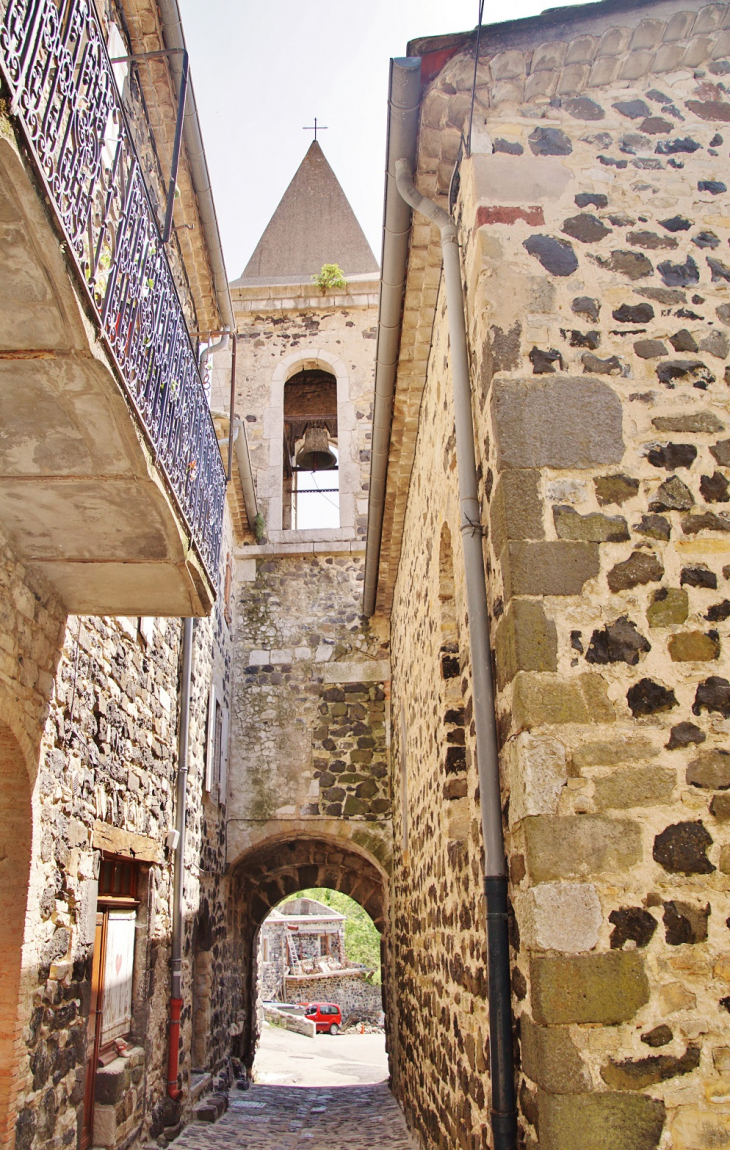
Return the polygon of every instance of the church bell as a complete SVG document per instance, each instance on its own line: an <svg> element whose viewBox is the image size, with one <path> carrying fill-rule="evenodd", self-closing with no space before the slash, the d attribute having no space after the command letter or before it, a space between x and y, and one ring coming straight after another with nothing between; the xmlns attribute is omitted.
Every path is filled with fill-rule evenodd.
<svg viewBox="0 0 730 1150"><path fill-rule="evenodd" d="M307 426L302 445L296 454L296 465L299 470L312 472L336 469L338 465L337 458L330 449L328 432L326 427L316 426Z"/></svg>

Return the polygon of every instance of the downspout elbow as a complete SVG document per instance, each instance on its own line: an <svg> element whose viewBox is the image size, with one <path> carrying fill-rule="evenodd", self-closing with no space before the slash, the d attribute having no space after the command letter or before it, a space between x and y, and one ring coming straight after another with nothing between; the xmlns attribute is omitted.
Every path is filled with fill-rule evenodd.
<svg viewBox="0 0 730 1150"><path fill-rule="evenodd" d="M216 342L207 346L200 355L199 363L199 367L201 374L205 370L208 360L213 353L227 349L229 342L229 330L225 329L221 339Z"/></svg>
<svg viewBox="0 0 730 1150"><path fill-rule="evenodd" d="M395 162L396 184L400 195L412 208L432 221L440 229L442 240L458 237L456 227L449 214L432 201L417 190L413 181L410 165L408 159L400 159Z"/></svg>

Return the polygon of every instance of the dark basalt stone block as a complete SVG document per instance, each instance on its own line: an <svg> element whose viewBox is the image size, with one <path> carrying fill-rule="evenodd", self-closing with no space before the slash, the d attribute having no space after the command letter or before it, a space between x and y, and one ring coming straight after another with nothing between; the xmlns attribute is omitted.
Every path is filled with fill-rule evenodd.
<svg viewBox="0 0 730 1150"><path fill-rule="evenodd" d="M712 282L721 282L723 281L730 282L730 268L721 261L710 257L706 257L707 264L711 271L711 276Z"/></svg>
<svg viewBox="0 0 730 1150"><path fill-rule="evenodd" d="M671 728L670 737L665 749L672 750L685 747L691 745L698 745L706 741L706 734L696 725L688 721L684 721Z"/></svg>
<svg viewBox="0 0 730 1150"><path fill-rule="evenodd" d="M700 820L672 824L654 838L653 857L668 873L691 874L712 874L716 869L706 856L706 852L713 842L711 835Z"/></svg>
<svg viewBox="0 0 730 1150"><path fill-rule="evenodd" d="M640 253L615 249L607 259L592 255L591 258L600 266L615 273L624 275L631 280L637 280L653 274L654 269L650 260Z"/></svg>
<svg viewBox="0 0 730 1150"><path fill-rule="evenodd" d="M675 249L678 245L678 241L670 236L662 236L647 230L629 232L626 236L627 241L633 245L649 250L662 249Z"/></svg>
<svg viewBox="0 0 730 1150"><path fill-rule="evenodd" d="M700 1062L700 1047L690 1043L682 1056L661 1055L651 1056L639 1060L611 1061L601 1069L601 1076L607 1084L621 1090L639 1091L644 1087L690 1073L698 1067Z"/></svg>
<svg viewBox="0 0 730 1150"><path fill-rule="evenodd" d="M674 691L666 688L648 678L643 678L632 686L627 693L627 699L629 707L635 717L641 717L645 715L666 712L678 705Z"/></svg>
<svg viewBox="0 0 730 1150"><path fill-rule="evenodd" d="M730 617L730 600L726 599L710 607L710 608L705 616L706 620L712 622L716 622L723 621Z"/></svg>
<svg viewBox="0 0 730 1150"><path fill-rule="evenodd" d="M571 304L571 309L575 315L584 315L594 322L598 322L600 311L600 305L599 301L590 297L581 296L574 299Z"/></svg>
<svg viewBox="0 0 730 1150"><path fill-rule="evenodd" d="M673 335L669 337L671 343L675 351L680 352L697 352L698 347L690 332L686 329L681 329Z"/></svg>
<svg viewBox="0 0 730 1150"><path fill-rule="evenodd" d="M662 117L650 116L643 120L640 126L641 131L650 135L665 134L673 130L674 124Z"/></svg>
<svg viewBox="0 0 730 1150"><path fill-rule="evenodd" d="M676 381L685 380L692 383L694 387L704 390L711 384L715 382L716 377L702 361L696 360L681 361L673 360L657 366L656 373L658 379L667 386L673 387Z"/></svg>
<svg viewBox="0 0 730 1150"><path fill-rule="evenodd" d="M710 452L717 462L719 464L723 466L730 466L730 440L720 441L715 445L710 447Z"/></svg>
<svg viewBox="0 0 730 1150"><path fill-rule="evenodd" d="M634 530L647 537L665 541L670 538L671 528L669 521L661 515L655 514L644 515L639 523L634 526Z"/></svg>
<svg viewBox="0 0 730 1150"><path fill-rule="evenodd" d="M610 945L612 949L620 949L628 940L635 941L637 948L643 948L650 942L658 926L657 920L648 911L638 907L622 907L612 911L609 915L609 920L614 926L610 939Z"/></svg>
<svg viewBox="0 0 730 1150"><path fill-rule="evenodd" d="M730 532L730 519L723 516L719 516L711 512L707 511L706 512L685 517L682 522L682 530L685 535L693 535L697 534L703 530Z"/></svg>
<svg viewBox="0 0 730 1150"><path fill-rule="evenodd" d="M515 141L509 141L499 138L494 141L494 152L512 155L522 155L524 150L521 144Z"/></svg>
<svg viewBox="0 0 730 1150"><path fill-rule="evenodd" d="M570 333L570 347L588 348L594 351L600 344L601 337L599 331L594 330L584 333L573 329Z"/></svg>
<svg viewBox="0 0 730 1150"><path fill-rule="evenodd" d="M602 630L594 630L589 648L586 654L586 659L589 663L600 664L623 662L631 666L638 665L640 654L651 650L651 645L645 637L639 633L634 623L625 616L621 616L614 624L608 625Z"/></svg>
<svg viewBox="0 0 730 1150"><path fill-rule="evenodd" d="M629 589L652 582L660 581L664 573L664 569L660 560L656 555L645 552L636 551L625 561L615 565L607 575L607 582L612 592Z"/></svg>
<svg viewBox="0 0 730 1150"><path fill-rule="evenodd" d="M651 448L647 453L647 459L652 466L672 471L678 468L690 468L697 456L697 449L694 445L668 443Z"/></svg>
<svg viewBox="0 0 730 1150"><path fill-rule="evenodd" d="M529 354L529 358L533 366L533 374L538 374L555 373L556 369L556 362L562 371L563 365L563 360L559 351L555 349L548 349L544 350L533 347Z"/></svg>
<svg viewBox="0 0 730 1150"><path fill-rule="evenodd" d="M700 908L675 900L664 901L664 913L663 918L665 929L665 937L668 945L696 944L707 940L707 920L710 914L710 905Z"/></svg>
<svg viewBox="0 0 730 1150"><path fill-rule="evenodd" d="M623 323L642 324L646 323L653 319L655 314L653 307L649 304L641 304L634 305L623 304L612 312L613 318L619 322Z"/></svg>
<svg viewBox="0 0 730 1150"><path fill-rule="evenodd" d="M705 191L711 194L716 195L724 193L727 191L727 186L724 182L715 180L699 180L697 187L700 192ZM728 105L728 110L730 110L730 105Z"/></svg>
<svg viewBox="0 0 730 1150"><path fill-rule="evenodd" d="M725 121L730 121L730 104L718 100L714 101L706 101L690 100L686 102L686 107L697 115L702 119L708 121L718 120Z"/></svg>
<svg viewBox="0 0 730 1150"><path fill-rule="evenodd" d="M719 676L710 676L708 679L698 685L692 710L695 715L699 716L703 709L709 712L718 712L725 718L730 718L730 681Z"/></svg>
<svg viewBox="0 0 730 1150"><path fill-rule="evenodd" d="M641 1041L653 1048L658 1048L666 1045L673 1040L673 1033L670 1027L665 1024L661 1024L641 1036Z"/></svg>
<svg viewBox="0 0 730 1150"><path fill-rule="evenodd" d="M589 213L581 213L564 220L562 230L566 234L584 243L598 242L610 233L611 229L607 228L597 217Z"/></svg>
<svg viewBox="0 0 730 1150"><path fill-rule="evenodd" d="M612 107L622 115L631 119L642 119L650 115L650 108L644 101L637 99L628 101L620 101L613 103Z"/></svg>
<svg viewBox="0 0 730 1150"><path fill-rule="evenodd" d="M684 217L678 215L659 222L660 226L673 233L689 230L692 225L690 221Z"/></svg>
<svg viewBox="0 0 730 1150"><path fill-rule="evenodd" d="M719 246L720 242L719 238L712 231L702 231L695 236L692 240L693 244L702 249L708 248L713 249Z"/></svg>
<svg viewBox="0 0 730 1150"><path fill-rule="evenodd" d="M655 152L660 155L670 155L680 153L693 153L702 148L700 144L688 137L671 140L667 140L659 141L656 146Z"/></svg>
<svg viewBox="0 0 730 1150"><path fill-rule="evenodd" d="M535 234L522 243L528 253L538 260L547 271L556 276L566 277L574 273L578 267L578 260L572 247L568 242L545 235Z"/></svg>
<svg viewBox="0 0 730 1150"><path fill-rule="evenodd" d="M574 198L576 205L580 208L584 208L590 206L594 206L599 209L608 207L608 199L607 195L599 193L579 193Z"/></svg>
<svg viewBox="0 0 730 1150"><path fill-rule="evenodd" d="M586 97L564 98L561 105L573 118L589 121L597 121L605 118L605 111L598 103Z"/></svg>
<svg viewBox="0 0 730 1150"><path fill-rule="evenodd" d="M690 254L684 264L675 264L668 260L658 265L658 270L665 284L669 287L684 287L699 281L699 270L694 260Z"/></svg>
<svg viewBox="0 0 730 1150"><path fill-rule="evenodd" d="M641 359L659 358L668 354L666 347L660 340L649 339L647 340L639 340L634 343L634 351Z"/></svg>
<svg viewBox="0 0 730 1150"><path fill-rule="evenodd" d="M555 128L546 128L538 127L532 133L527 140L534 155L570 155L573 149L571 140L562 130Z"/></svg>
<svg viewBox="0 0 730 1150"><path fill-rule="evenodd" d="M700 490L703 496L708 502L717 503L722 503L730 501L730 496L728 490L730 483L721 472L714 472L712 476L702 475L700 482Z"/></svg>
<svg viewBox="0 0 730 1150"><path fill-rule="evenodd" d="M600 505L616 504L620 505L629 499L635 496L639 489L639 481L625 475L619 474L594 478L594 484L598 501Z"/></svg>
<svg viewBox="0 0 730 1150"><path fill-rule="evenodd" d="M621 362L617 356L613 356L603 359L589 353L586 353L581 357L585 373L607 375L617 375L621 374Z"/></svg>
<svg viewBox="0 0 730 1150"><path fill-rule="evenodd" d="M710 570L704 565L699 564L697 565L689 566L682 569L680 580L680 585L684 585L717 590L717 577L715 573Z"/></svg>
<svg viewBox="0 0 730 1150"><path fill-rule="evenodd" d="M618 159L604 155L599 155L598 158L599 162L605 166L614 167L620 170L627 168L628 164L628 160Z"/></svg>
<svg viewBox="0 0 730 1150"><path fill-rule="evenodd" d="M660 512L670 510L686 510L694 505L694 499L690 491L678 477L674 476L660 485L649 504L649 510L653 512Z"/></svg>

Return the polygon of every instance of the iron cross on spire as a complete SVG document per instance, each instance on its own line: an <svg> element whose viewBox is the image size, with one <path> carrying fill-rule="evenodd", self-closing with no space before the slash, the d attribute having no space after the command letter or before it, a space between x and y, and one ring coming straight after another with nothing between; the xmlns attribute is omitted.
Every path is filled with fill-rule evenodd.
<svg viewBox="0 0 730 1150"><path fill-rule="evenodd" d="M314 130L314 136L315 142L317 139L317 131L328 130L327 126L318 125L317 119L318 118L314 117L314 126L305 126L303 130Z"/></svg>

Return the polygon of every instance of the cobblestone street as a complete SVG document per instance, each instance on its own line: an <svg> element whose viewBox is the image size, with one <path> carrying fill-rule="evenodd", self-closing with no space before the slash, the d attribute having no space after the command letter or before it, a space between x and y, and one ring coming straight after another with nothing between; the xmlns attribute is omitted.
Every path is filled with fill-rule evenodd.
<svg viewBox="0 0 730 1150"><path fill-rule="evenodd" d="M174 1144L180 1150L222 1150L230 1148L245 1150L378 1150L386 1147L390 1150L413 1150L414 1144L409 1136L400 1110L385 1082L372 1085L322 1088L310 1088L256 1085L244 1094L232 1091L228 1112L215 1125L191 1124Z"/></svg>

